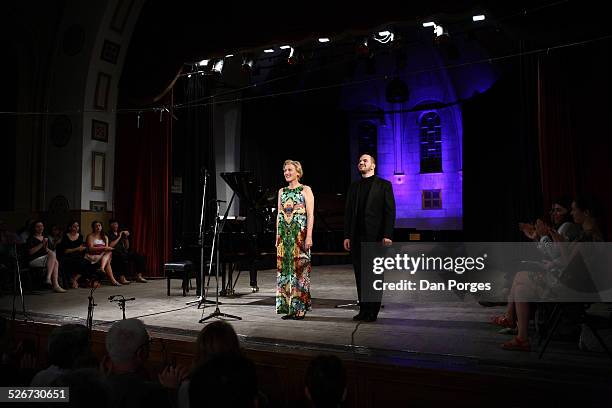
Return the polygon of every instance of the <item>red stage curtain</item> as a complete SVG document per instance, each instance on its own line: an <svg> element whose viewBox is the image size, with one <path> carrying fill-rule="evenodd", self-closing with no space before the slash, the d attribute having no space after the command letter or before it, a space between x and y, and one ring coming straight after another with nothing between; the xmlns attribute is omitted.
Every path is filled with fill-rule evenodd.
<svg viewBox="0 0 612 408"><path fill-rule="evenodd" d="M546 205L550 205L552 200L560 194L586 193L593 196L601 207L600 221L609 238L612 236L612 189L608 188L612 174L612 135L608 120L612 106L609 96L612 91L612 77L608 74L612 68L612 42L607 40L583 46L554 51L541 57L538 71L539 117L539 133L543 194Z"/></svg>
<svg viewBox="0 0 612 408"><path fill-rule="evenodd" d="M132 232L132 247L137 252L147 256L147 276L163 276L163 263L170 259L172 246L171 209L170 205L172 117L167 113L163 113L161 123L159 112L142 113L140 121L142 127L138 128L137 112L131 113L119 113L118 118L115 170L114 212L121 225L126 225ZM158 103L168 106L172 106L172 97L170 93L166 98Z"/></svg>
<svg viewBox="0 0 612 408"><path fill-rule="evenodd" d="M576 181L576 169L574 135L570 118L571 106L568 87L568 79L564 70L558 69L564 60L561 55L541 57L538 62L538 106L539 146L541 170L541 181L545 209L551 208L553 200L563 195L575 195L577 190Z"/></svg>

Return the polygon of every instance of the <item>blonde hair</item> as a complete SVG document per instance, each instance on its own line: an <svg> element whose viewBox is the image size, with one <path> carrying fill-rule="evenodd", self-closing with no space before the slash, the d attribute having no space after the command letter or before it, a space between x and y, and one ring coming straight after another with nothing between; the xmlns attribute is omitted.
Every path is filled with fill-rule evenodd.
<svg viewBox="0 0 612 408"><path fill-rule="evenodd" d="M285 160L284 164L283 165L283 171L287 165L292 165L295 167L298 177L298 179L301 179L303 176L303 171L301 163L299 161L289 160Z"/></svg>

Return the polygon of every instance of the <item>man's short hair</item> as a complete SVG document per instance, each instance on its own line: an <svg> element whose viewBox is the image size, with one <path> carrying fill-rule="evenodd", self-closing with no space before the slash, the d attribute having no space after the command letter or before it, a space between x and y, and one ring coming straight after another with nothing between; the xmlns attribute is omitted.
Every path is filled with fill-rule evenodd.
<svg viewBox="0 0 612 408"><path fill-rule="evenodd" d="M368 155L371 159L373 164L376 164L376 160L374 156L374 155L368 152L362 152L359 156L359 158L364 155Z"/></svg>
<svg viewBox="0 0 612 408"><path fill-rule="evenodd" d="M79 324L66 324L52 330L48 338L48 361L51 365L55 365L61 368L66 369L74 368L75 363L79 357L85 354L89 349L89 333L87 327Z"/></svg>
<svg viewBox="0 0 612 408"><path fill-rule="evenodd" d="M118 221L116 219L112 218L111 218L108 223L110 227L113 223L118 223Z"/></svg>
<svg viewBox="0 0 612 408"><path fill-rule="evenodd" d="M321 355L314 358L310 363L307 369L305 382L312 402L315 407L335 407L342 403L346 387L346 374L341 360L337 357L333 355Z"/></svg>
<svg viewBox="0 0 612 408"><path fill-rule="evenodd" d="M118 363L123 363L130 362L141 348L149 342L149 336L147 332L146 327L143 322L134 318L121 320L112 325L106 336L106 346L107 352L112 361Z"/></svg>

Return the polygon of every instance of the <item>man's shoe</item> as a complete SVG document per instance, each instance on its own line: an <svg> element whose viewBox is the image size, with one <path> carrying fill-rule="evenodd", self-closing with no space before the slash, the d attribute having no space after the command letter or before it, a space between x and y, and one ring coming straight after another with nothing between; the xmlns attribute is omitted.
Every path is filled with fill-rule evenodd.
<svg viewBox="0 0 612 408"><path fill-rule="evenodd" d="M375 322L377 319L377 315L373 314L366 314L362 320L362 321L367 322Z"/></svg>
<svg viewBox="0 0 612 408"><path fill-rule="evenodd" d="M360 311L358 314L353 317L353 320L356 321L360 321L364 320L365 316L366 316L365 313L364 313Z"/></svg>

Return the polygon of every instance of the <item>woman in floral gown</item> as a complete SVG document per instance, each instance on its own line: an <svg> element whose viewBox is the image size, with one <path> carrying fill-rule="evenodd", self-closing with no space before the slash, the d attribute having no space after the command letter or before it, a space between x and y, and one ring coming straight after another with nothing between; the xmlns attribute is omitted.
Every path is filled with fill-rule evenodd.
<svg viewBox="0 0 612 408"><path fill-rule="evenodd" d="M276 308L277 314L283 314L283 319L302 320L311 306L310 287L311 257L310 252L312 245L312 233L314 222L314 198L311 188L300 183L303 173L302 166L298 161L286 160L283 166L284 177L289 186L280 189L278 193L278 209L276 242L277 252L277 279Z"/></svg>

